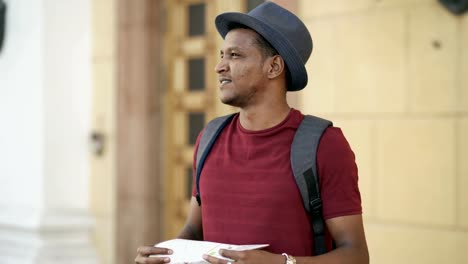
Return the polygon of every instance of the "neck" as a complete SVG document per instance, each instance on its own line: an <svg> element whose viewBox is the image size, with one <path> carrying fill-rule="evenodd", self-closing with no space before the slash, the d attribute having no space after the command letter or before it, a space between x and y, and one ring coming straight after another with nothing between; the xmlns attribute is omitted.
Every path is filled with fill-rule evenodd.
<svg viewBox="0 0 468 264"><path fill-rule="evenodd" d="M290 108L284 99L284 102L280 103L257 105L244 108L240 109L240 122L243 128L254 131L262 130L270 128L282 122L286 118L290 111Z"/></svg>

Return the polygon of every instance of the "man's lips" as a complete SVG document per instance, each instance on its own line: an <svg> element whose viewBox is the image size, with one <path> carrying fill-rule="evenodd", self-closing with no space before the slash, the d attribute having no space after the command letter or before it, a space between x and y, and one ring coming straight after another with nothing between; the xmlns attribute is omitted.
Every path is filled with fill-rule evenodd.
<svg viewBox="0 0 468 264"><path fill-rule="evenodd" d="M231 79L222 77L223 78L219 78L219 83L220 81L221 86L232 82L232 81Z"/></svg>

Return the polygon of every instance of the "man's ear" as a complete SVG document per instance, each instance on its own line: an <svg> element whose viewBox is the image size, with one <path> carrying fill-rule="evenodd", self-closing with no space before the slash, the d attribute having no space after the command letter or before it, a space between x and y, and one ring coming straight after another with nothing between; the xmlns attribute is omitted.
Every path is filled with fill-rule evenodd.
<svg viewBox="0 0 468 264"><path fill-rule="evenodd" d="M268 72L268 77L269 79L273 79L281 75L285 70L285 66L283 58L279 55L275 55L275 56L269 58L268 61L269 65Z"/></svg>

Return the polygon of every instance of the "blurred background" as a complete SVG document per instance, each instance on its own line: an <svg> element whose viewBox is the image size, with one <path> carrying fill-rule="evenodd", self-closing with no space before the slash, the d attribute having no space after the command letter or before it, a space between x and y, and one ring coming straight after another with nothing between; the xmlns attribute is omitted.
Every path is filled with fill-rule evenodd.
<svg viewBox="0 0 468 264"><path fill-rule="evenodd" d="M263 1L248 0L0 0L6 15L4 20L0 9L0 47L0 264L59 263L132 264L138 247L174 237L184 223L191 191L191 169L193 146L198 132L210 118L237 110L219 103L217 92L217 77L214 70L222 40L217 33L213 22L216 14L227 11L248 11ZM314 40L314 50L308 63L309 83L304 91L288 94L290 105L307 113L333 120L335 125L342 128L356 155L358 166L366 232L372 263L468 263L468 16L454 14L438 0L275 0L281 5L298 15L307 25ZM452 7L467 1L451 0Z"/></svg>

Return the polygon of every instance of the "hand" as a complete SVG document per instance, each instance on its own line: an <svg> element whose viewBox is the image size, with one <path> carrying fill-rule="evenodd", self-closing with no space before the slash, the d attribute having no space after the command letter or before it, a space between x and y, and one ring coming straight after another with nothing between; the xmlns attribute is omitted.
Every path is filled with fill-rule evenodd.
<svg viewBox="0 0 468 264"><path fill-rule="evenodd" d="M142 246L137 249L138 254L135 259L135 263L138 264L152 264L169 263L171 258L167 257L148 257L151 255L169 255L173 253L171 249L155 247L151 246Z"/></svg>
<svg viewBox="0 0 468 264"><path fill-rule="evenodd" d="M270 253L266 251L260 250L253 250L239 251L233 250L221 249L219 252L221 256L234 260L230 262L229 260L221 259L206 255L203 256L204 259L210 263L215 264L283 264L286 262L284 256L277 254Z"/></svg>

